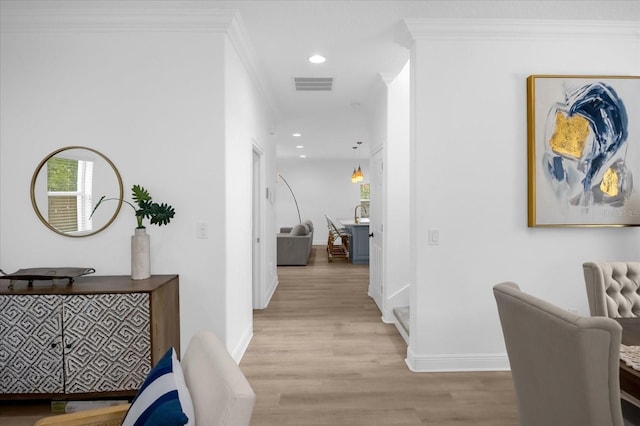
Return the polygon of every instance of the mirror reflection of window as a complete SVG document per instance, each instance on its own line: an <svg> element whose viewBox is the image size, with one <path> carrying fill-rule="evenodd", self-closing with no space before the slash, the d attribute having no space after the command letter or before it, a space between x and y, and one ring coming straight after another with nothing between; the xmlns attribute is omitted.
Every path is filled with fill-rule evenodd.
<svg viewBox="0 0 640 426"><path fill-rule="evenodd" d="M79 146L67 146L52 152L39 163L32 176L30 194L32 205L37 216L49 229L61 235L72 237L84 237L96 234L107 228L116 218L122 205L123 193L122 179L114 164L101 153L91 148ZM97 199L102 195L113 196L119 202L107 204L91 217L91 212Z"/></svg>
<svg viewBox="0 0 640 426"><path fill-rule="evenodd" d="M62 232L69 233L88 231L92 231L92 221L90 217L93 203L92 197L93 165L92 161L63 158L59 157L51 157L47 162L47 185L48 207L48 220L51 225Z"/></svg>

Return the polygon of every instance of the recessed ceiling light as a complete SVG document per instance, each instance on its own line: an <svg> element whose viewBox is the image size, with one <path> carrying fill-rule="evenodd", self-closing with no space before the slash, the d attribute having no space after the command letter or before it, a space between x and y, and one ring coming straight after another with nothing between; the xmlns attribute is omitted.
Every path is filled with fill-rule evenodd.
<svg viewBox="0 0 640 426"><path fill-rule="evenodd" d="M291 135L294 137L301 137L301 133L296 133L298 132L294 133Z"/></svg>
<svg viewBox="0 0 640 426"><path fill-rule="evenodd" d="M305 147L302 145L297 145L296 147L297 149L301 149Z"/></svg>
<svg viewBox="0 0 640 426"><path fill-rule="evenodd" d="M325 62L326 60L327 59L323 56L317 54L312 56L308 59L310 63L316 64L320 64Z"/></svg>
<svg viewBox="0 0 640 426"><path fill-rule="evenodd" d="M302 154L298 157L302 158L306 158L306 155L304 154Z"/></svg>

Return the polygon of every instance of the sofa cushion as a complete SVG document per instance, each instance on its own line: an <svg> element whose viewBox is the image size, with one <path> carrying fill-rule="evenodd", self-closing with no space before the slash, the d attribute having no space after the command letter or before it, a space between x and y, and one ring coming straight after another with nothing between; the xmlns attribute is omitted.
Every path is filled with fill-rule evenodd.
<svg viewBox="0 0 640 426"><path fill-rule="evenodd" d="M291 236L304 236L308 234L307 228L304 225L300 224L296 224L292 229L290 233Z"/></svg>
<svg viewBox="0 0 640 426"><path fill-rule="evenodd" d="M314 229L313 224L311 220L307 219L302 222L303 225L306 225L310 233L313 233Z"/></svg>
<svg viewBox="0 0 640 426"><path fill-rule="evenodd" d="M164 425L169 426L195 425L195 415L190 393L186 385L183 373L175 351L172 347L165 354L151 370L134 399L121 425L128 426Z"/></svg>

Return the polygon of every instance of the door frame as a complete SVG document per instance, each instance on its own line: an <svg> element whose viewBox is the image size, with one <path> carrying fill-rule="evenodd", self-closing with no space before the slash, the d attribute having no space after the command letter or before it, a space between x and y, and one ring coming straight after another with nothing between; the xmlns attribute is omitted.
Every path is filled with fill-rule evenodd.
<svg viewBox="0 0 640 426"><path fill-rule="evenodd" d="M264 171L265 167L264 151L260 148L254 139L251 140L252 150L252 305L254 309L261 309L265 303L264 298L266 285L265 282L265 247L264 243L265 239L264 235L265 223L265 199L269 196L265 184L265 175Z"/></svg>

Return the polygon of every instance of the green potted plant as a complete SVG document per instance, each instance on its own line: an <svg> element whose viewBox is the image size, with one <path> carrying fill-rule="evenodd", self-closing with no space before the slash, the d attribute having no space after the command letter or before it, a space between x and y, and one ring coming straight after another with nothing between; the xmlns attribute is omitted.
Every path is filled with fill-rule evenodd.
<svg viewBox="0 0 640 426"><path fill-rule="evenodd" d="M123 200L122 201L134 209L137 222L137 228L144 228L143 219L150 219L150 224L157 224L158 226L167 225L174 216L176 212L172 206L165 203L157 203L152 201L152 197L146 189L139 185L133 185L132 190L132 197L137 206L137 208L130 202ZM102 196L92 211L91 216L94 214L103 201L116 200L118 198L106 198L106 196Z"/></svg>
<svg viewBox="0 0 640 426"><path fill-rule="evenodd" d="M143 222L144 219L149 219L150 224L154 224L160 226L168 224L175 214L175 210L172 206L165 203L161 203L153 202L152 198L149 193L144 187L137 185L133 185L132 190L132 198L137 207L133 204L125 200L121 200L134 209L137 225L134 234L131 238L131 277L135 280L140 280L150 278L150 239ZM91 213L91 217L102 202L110 200L120 200L117 198L107 198L103 195L98 202Z"/></svg>

